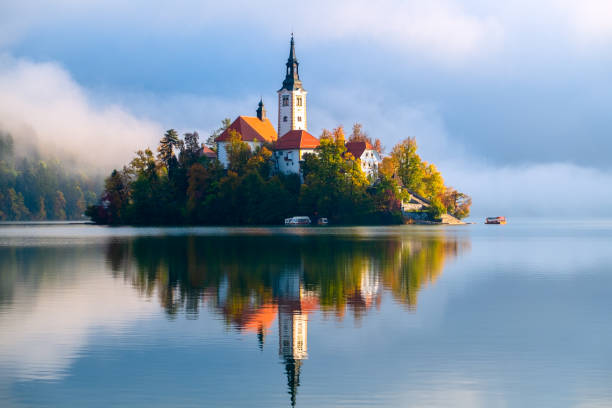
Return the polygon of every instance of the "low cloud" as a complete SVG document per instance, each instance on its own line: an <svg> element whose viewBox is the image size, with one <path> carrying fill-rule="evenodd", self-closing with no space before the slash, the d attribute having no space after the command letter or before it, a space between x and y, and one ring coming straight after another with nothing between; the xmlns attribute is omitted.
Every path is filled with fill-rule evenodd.
<svg viewBox="0 0 612 408"><path fill-rule="evenodd" d="M385 102L383 98L369 97L373 93L366 90L336 90L327 90L322 99L336 106L342 106L342 111L335 111L333 106L313 106L309 114L315 127L310 130L317 135L322 127L329 128L343 122L348 133L352 124L357 121L361 122L371 137L381 139L389 153L393 145L408 137L416 137L422 159L435 164L441 171L447 184L473 197L472 214L477 217L498 215L517 216L568 216L577 217L606 216L612 204L612 171L578 165L570 162L526 162L508 165L497 164L472 152L470 146L455 141L443 118L434 105L408 104L395 101ZM496 149L495 141L492 137L488 148Z"/></svg>
<svg viewBox="0 0 612 408"><path fill-rule="evenodd" d="M49 24L49 15L53 15L53 21L76 22L90 20L101 27L112 26L119 30L125 29L150 31L154 26L156 32L165 32L169 35L199 35L203 30L223 28L227 16L232 16L232 25L283 38L294 29L302 41L327 41L331 38L361 40L404 52L409 51L443 63L462 61L490 50L499 48L503 39L503 28L495 16L470 13L461 3L450 0L410 1L384 0L374 3L363 0L347 2L333 2L318 0L307 2L294 2L278 1L268 2L264 8L260 3L247 1L217 2L213 4L209 2L189 1L182 2L180 7L170 3L161 3L152 8L148 2L138 0L129 2L111 0L103 1L75 2L71 0L60 0L50 5L40 4L35 7L26 1L5 9L5 19L0 18L0 23L10 29L11 36L4 41L8 44L15 43L27 35L30 30ZM300 16L292 19L287 16Z"/></svg>
<svg viewBox="0 0 612 408"><path fill-rule="evenodd" d="M0 130L12 134L19 148L35 147L43 157L54 156L66 159L84 168L106 171L110 168L120 166L127 162L136 150L148 146L155 146L163 131L160 125L149 119L136 117L123 107L115 104L98 105L87 92L75 82L65 70L55 63L38 63L3 55L0 59Z"/></svg>

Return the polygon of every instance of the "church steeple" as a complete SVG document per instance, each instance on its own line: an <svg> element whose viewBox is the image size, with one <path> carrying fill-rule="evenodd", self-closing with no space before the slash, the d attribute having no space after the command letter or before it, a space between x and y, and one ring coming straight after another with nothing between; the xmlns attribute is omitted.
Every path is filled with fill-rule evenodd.
<svg viewBox="0 0 612 408"><path fill-rule="evenodd" d="M258 105L257 114L257 118L262 121L266 119L266 111L264 107L263 101L261 98L260 101Z"/></svg>
<svg viewBox="0 0 612 408"><path fill-rule="evenodd" d="M307 92L303 89L301 81L299 77L299 63L296 56L294 39L292 33L290 45L289 57L286 63L286 73L282 88L278 90L279 100L278 123L278 135L281 137L291 130L307 130L307 123L306 100Z"/></svg>
<svg viewBox="0 0 612 408"><path fill-rule="evenodd" d="M290 44L290 50L288 59L286 65L286 76L283 82L283 85L281 89L292 90L301 88L302 84L299 78L299 63L296 56L295 49L294 38L292 33Z"/></svg>

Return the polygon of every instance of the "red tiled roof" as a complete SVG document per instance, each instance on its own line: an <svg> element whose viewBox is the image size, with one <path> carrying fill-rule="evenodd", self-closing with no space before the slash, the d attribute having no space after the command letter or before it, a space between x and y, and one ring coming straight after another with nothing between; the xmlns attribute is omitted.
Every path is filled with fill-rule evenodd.
<svg viewBox="0 0 612 408"><path fill-rule="evenodd" d="M372 146L369 142L365 141L352 141L354 142L350 142L346 143L346 147L348 152L352 154L358 160L366 149L370 150L374 150Z"/></svg>
<svg viewBox="0 0 612 408"><path fill-rule="evenodd" d="M202 153L205 156L209 158L216 158L217 156L215 152L211 149L206 146L203 146Z"/></svg>
<svg viewBox="0 0 612 408"><path fill-rule="evenodd" d="M228 141L230 138L230 131L233 130L241 134L243 141L249 141L272 142L276 141L278 137L276 131L268 118L261 120L256 117L239 116L220 136L215 139L215 142Z"/></svg>
<svg viewBox="0 0 612 408"><path fill-rule="evenodd" d="M284 135L279 139L275 145L275 150L300 149L313 149L319 146L320 143L318 139L307 132L303 130L291 130Z"/></svg>

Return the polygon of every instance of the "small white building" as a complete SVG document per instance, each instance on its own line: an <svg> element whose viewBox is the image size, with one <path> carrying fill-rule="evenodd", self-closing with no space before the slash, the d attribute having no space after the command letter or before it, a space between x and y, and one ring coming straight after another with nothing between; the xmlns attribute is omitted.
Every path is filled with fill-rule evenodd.
<svg viewBox="0 0 612 408"><path fill-rule="evenodd" d="M382 159L379 152L373 148L373 147L368 141L355 141L346 143L347 151L360 161L362 170L370 180L377 176L379 167L382 162Z"/></svg>
<svg viewBox="0 0 612 408"><path fill-rule="evenodd" d="M291 130L284 135L276 142L274 156L277 171L283 174L301 174L301 165L303 161L303 155L307 153L314 153L315 149L319 146L319 140L304 130Z"/></svg>
<svg viewBox="0 0 612 408"><path fill-rule="evenodd" d="M220 162L226 169L229 163L226 147L229 143L232 134L236 132L240 134L243 142L247 143L253 152L257 147L265 143L274 143L278 137L273 125L267 117L262 101L260 101L256 117L240 116L218 137L215 140L217 147L217 157Z"/></svg>

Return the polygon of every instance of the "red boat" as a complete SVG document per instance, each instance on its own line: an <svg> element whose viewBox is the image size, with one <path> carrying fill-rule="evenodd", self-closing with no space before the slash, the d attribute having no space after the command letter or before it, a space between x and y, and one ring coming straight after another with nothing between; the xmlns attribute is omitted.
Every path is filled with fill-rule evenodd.
<svg viewBox="0 0 612 408"><path fill-rule="evenodd" d="M485 221L485 224L496 224L500 225L502 224L506 224L506 218L502 216L497 216L499 217L487 217Z"/></svg>

